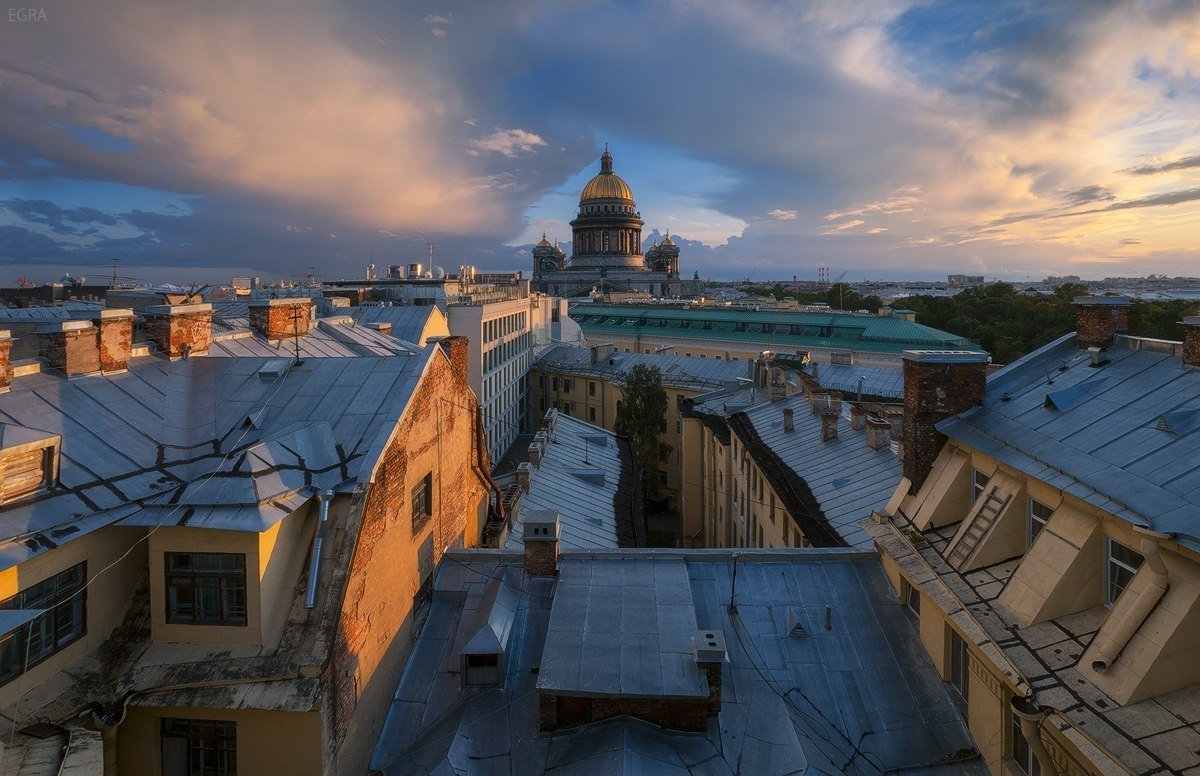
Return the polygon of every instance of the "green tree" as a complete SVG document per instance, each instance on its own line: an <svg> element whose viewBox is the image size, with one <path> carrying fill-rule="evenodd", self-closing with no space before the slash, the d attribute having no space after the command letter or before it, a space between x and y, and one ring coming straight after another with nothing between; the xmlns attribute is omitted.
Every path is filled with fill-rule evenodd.
<svg viewBox="0 0 1200 776"><path fill-rule="evenodd" d="M655 486L659 485L659 464L667 459L672 451L672 446L660 443L659 437L665 423L668 398L662 386L661 374L658 368L640 364L633 367L626 376L622 388L623 397L618 409L614 429L616 433L630 439L646 484Z"/></svg>

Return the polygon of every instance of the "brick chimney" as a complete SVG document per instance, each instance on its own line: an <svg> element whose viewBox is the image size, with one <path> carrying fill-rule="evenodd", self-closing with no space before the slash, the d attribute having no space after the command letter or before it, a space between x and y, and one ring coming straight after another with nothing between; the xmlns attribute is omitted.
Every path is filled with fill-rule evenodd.
<svg viewBox="0 0 1200 776"><path fill-rule="evenodd" d="M851 408L851 430L858 431L865 429L865 424L868 414L868 410L864 407L854 404Z"/></svg>
<svg viewBox="0 0 1200 776"><path fill-rule="evenodd" d="M945 437L934 428L938 422L976 406L984 399L988 356L984 353L965 351L910 351L903 352L904 428L903 474L912 484L912 492L916 492L925 481L937 456L945 442Z"/></svg>
<svg viewBox="0 0 1200 776"><path fill-rule="evenodd" d="M890 443L890 425L887 421L876 418L867 418L865 422L866 424L866 437L868 446L874 450L880 450L888 447Z"/></svg>
<svg viewBox="0 0 1200 776"><path fill-rule="evenodd" d="M789 407L782 410L783 422L783 432L790 432L794 431L794 409Z"/></svg>
<svg viewBox="0 0 1200 776"><path fill-rule="evenodd" d="M312 299L303 297L297 298L281 298L249 301L249 326L258 334L271 341L307 335L311 323L312 309Z"/></svg>
<svg viewBox="0 0 1200 776"><path fill-rule="evenodd" d="M102 309L93 321L98 328L98 345L99 365L102 372L118 372L126 369L131 356L135 315L132 309Z"/></svg>
<svg viewBox="0 0 1200 776"><path fill-rule="evenodd" d="M1082 349L1093 347L1105 348L1112 345L1116 334L1128 332L1128 316L1130 301L1129 297L1113 296L1083 296L1074 298L1077 344Z"/></svg>
<svg viewBox="0 0 1200 776"><path fill-rule="evenodd" d="M1200 366L1200 315L1196 316L1187 316L1183 318L1182 323L1184 327L1183 352L1183 364L1193 366Z"/></svg>
<svg viewBox="0 0 1200 776"><path fill-rule="evenodd" d="M561 527L558 510L536 510L530 512L524 522L523 544L524 548L524 570L530 576L554 576L557 572L557 565L559 549L559 539Z"/></svg>
<svg viewBox="0 0 1200 776"><path fill-rule="evenodd" d="M467 338L459 336L448 336L440 339L438 343L450 360L453 373L464 385L469 383L469 342Z"/></svg>
<svg viewBox="0 0 1200 776"><path fill-rule="evenodd" d="M709 690L707 706L707 716L711 717L719 715L721 705L723 664L728 662L727 650L722 630L697 630L692 641L695 664L705 675Z"/></svg>
<svg viewBox="0 0 1200 776"><path fill-rule="evenodd" d="M821 441L826 442L836 440L838 436L838 426L840 413L831 411L823 411L821 414Z"/></svg>
<svg viewBox="0 0 1200 776"><path fill-rule="evenodd" d="M13 342L10 330L0 330L0 393L7 392L10 388L13 377L11 363L11 350Z"/></svg>
<svg viewBox="0 0 1200 776"><path fill-rule="evenodd" d="M148 306L143 310L147 338L155 343L159 353L172 360L188 356L208 353L211 341L212 305L207 303L197 304L157 305Z"/></svg>
<svg viewBox="0 0 1200 776"><path fill-rule="evenodd" d="M41 325L38 329L40 355L46 358L50 368L59 370L69 377L100 372L100 362L96 327L89 320L63 320Z"/></svg>
<svg viewBox="0 0 1200 776"><path fill-rule="evenodd" d="M393 324L389 321L377 321L365 323L366 327L375 331L382 335L391 336L393 329Z"/></svg>
<svg viewBox="0 0 1200 776"><path fill-rule="evenodd" d="M883 412L883 418L890 423L890 433L892 441L902 441L904 429L904 411L901 409L888 409Z"/></svg>
<svg viewBox="0 0 1200 776"><path fill-rule="evenodd" d="M529 492L531 485L533 466L529 461L518 464L516 471L516 483L523 492Z"/></svg>

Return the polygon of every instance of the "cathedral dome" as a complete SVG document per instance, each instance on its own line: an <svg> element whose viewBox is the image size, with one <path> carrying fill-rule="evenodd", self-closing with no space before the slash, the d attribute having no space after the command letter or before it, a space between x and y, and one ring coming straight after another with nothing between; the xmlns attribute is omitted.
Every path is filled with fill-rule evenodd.
<svg viewBox="0 0 1200 776"><path fill-rule="evenodd" d="M607 148L601 158L601 172L587 183L581 192L580 203L597 199L616 199L625 200L631 203L634 201L632 190L626 182L612 171L612 157Z"/></svg>

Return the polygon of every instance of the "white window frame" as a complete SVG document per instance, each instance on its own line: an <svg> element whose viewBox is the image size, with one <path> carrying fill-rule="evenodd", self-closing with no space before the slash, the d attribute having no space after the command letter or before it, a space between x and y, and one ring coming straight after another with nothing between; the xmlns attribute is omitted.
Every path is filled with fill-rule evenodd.
<svg viewBox="0 0 1200 776"><path fill-rule="evenodd" d="M1114 557L1112 550L1114 545L1122 548L1136 555L1144 561L1144 557L1136 550L1107 536L1105 540L1104 573L1104 594L1105 606L1111 608L1136 574L1141 564L1135 567L1128 564ZM1117 569L1128 572L1129 578L1113 596L1112 593L1115 582L1114 573Z"/></svg>
<svg viewBox="0 0 1200 776"><path fill-rule="evenodd" d="M978 469L973 469L972 482L972 504L977 503L981 495L986 491L991 479L991 476ZM983 483L979 484L981 475L984 479Z"/></svg>
<svg viewBox="0 0 1200 776"><path fill-rule="evenodd" d="M1030 496L1028 500L1027 541L1027 547L1031 547L1035 539L1046 526L1054 511L1052 507ZM1042 507L1047 511L1045 518L1040 517L1035 514L1035 505Z"/></svg>

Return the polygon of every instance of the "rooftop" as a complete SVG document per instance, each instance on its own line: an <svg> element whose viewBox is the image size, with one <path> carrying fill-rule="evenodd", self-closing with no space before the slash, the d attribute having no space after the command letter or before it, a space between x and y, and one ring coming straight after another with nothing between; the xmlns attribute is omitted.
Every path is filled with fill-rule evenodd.
<svg viewBox="0 0 1200 776"><path fill-rule="evenodd" d="M442 318L440 328L444 334L448 332L445 316L439 308L433 305L364 305L351 308L350 312L359 324L386 323L391 325L391 337L423 345L427 327L431 326L431 318Z"/></svg>
<svg viewBox="0 0 1200 776"><path fill-rule="evenodd" d="M449 550L437 574L433 604L396 693L373 757L372 767L388 774L462 772L484 765L495 772L616 774L871 773L902 767L906 773L985 773L959 714L919 644L916 629L892 595L876 556L846 550L740 551L625 550L613 552L563 552L559 578L524 576L519 554L484 550ZM538 688L572 688L581 693L675 692L694 695L700 680L689 646L681 656L678 641L691 638L693 625L724 632L728 655L723 671L720 715L701 733L680 733L625 716L540 735ZM488 602L500 585L519 591L501 687L463 689L458 654L488 618Z"/></svg>
<svg viewBox="0 0 1200 776"><path fill-rule="evenodd" d="M721 387L746 375L746 362L693 358L672 354L599 353L595 363L592 362L592 348L558 345L548 349L537 358L533 367L587 377L591 376L607 380L621 380L634 366L643 365L658 368L664 387L697 390L712 390Z"/></svg>
<svg viewBox="0 0 1200 776"><path fill-rule="evenodd" d="M938 424L940 432L1127 521L1173 535L1193 550L1200 549L1200 434L1190 432L1200 420L1200 370L1181 363L1181 344L1119 335L1097 366L1071 333L990 375L983 405Z"/></svg>

